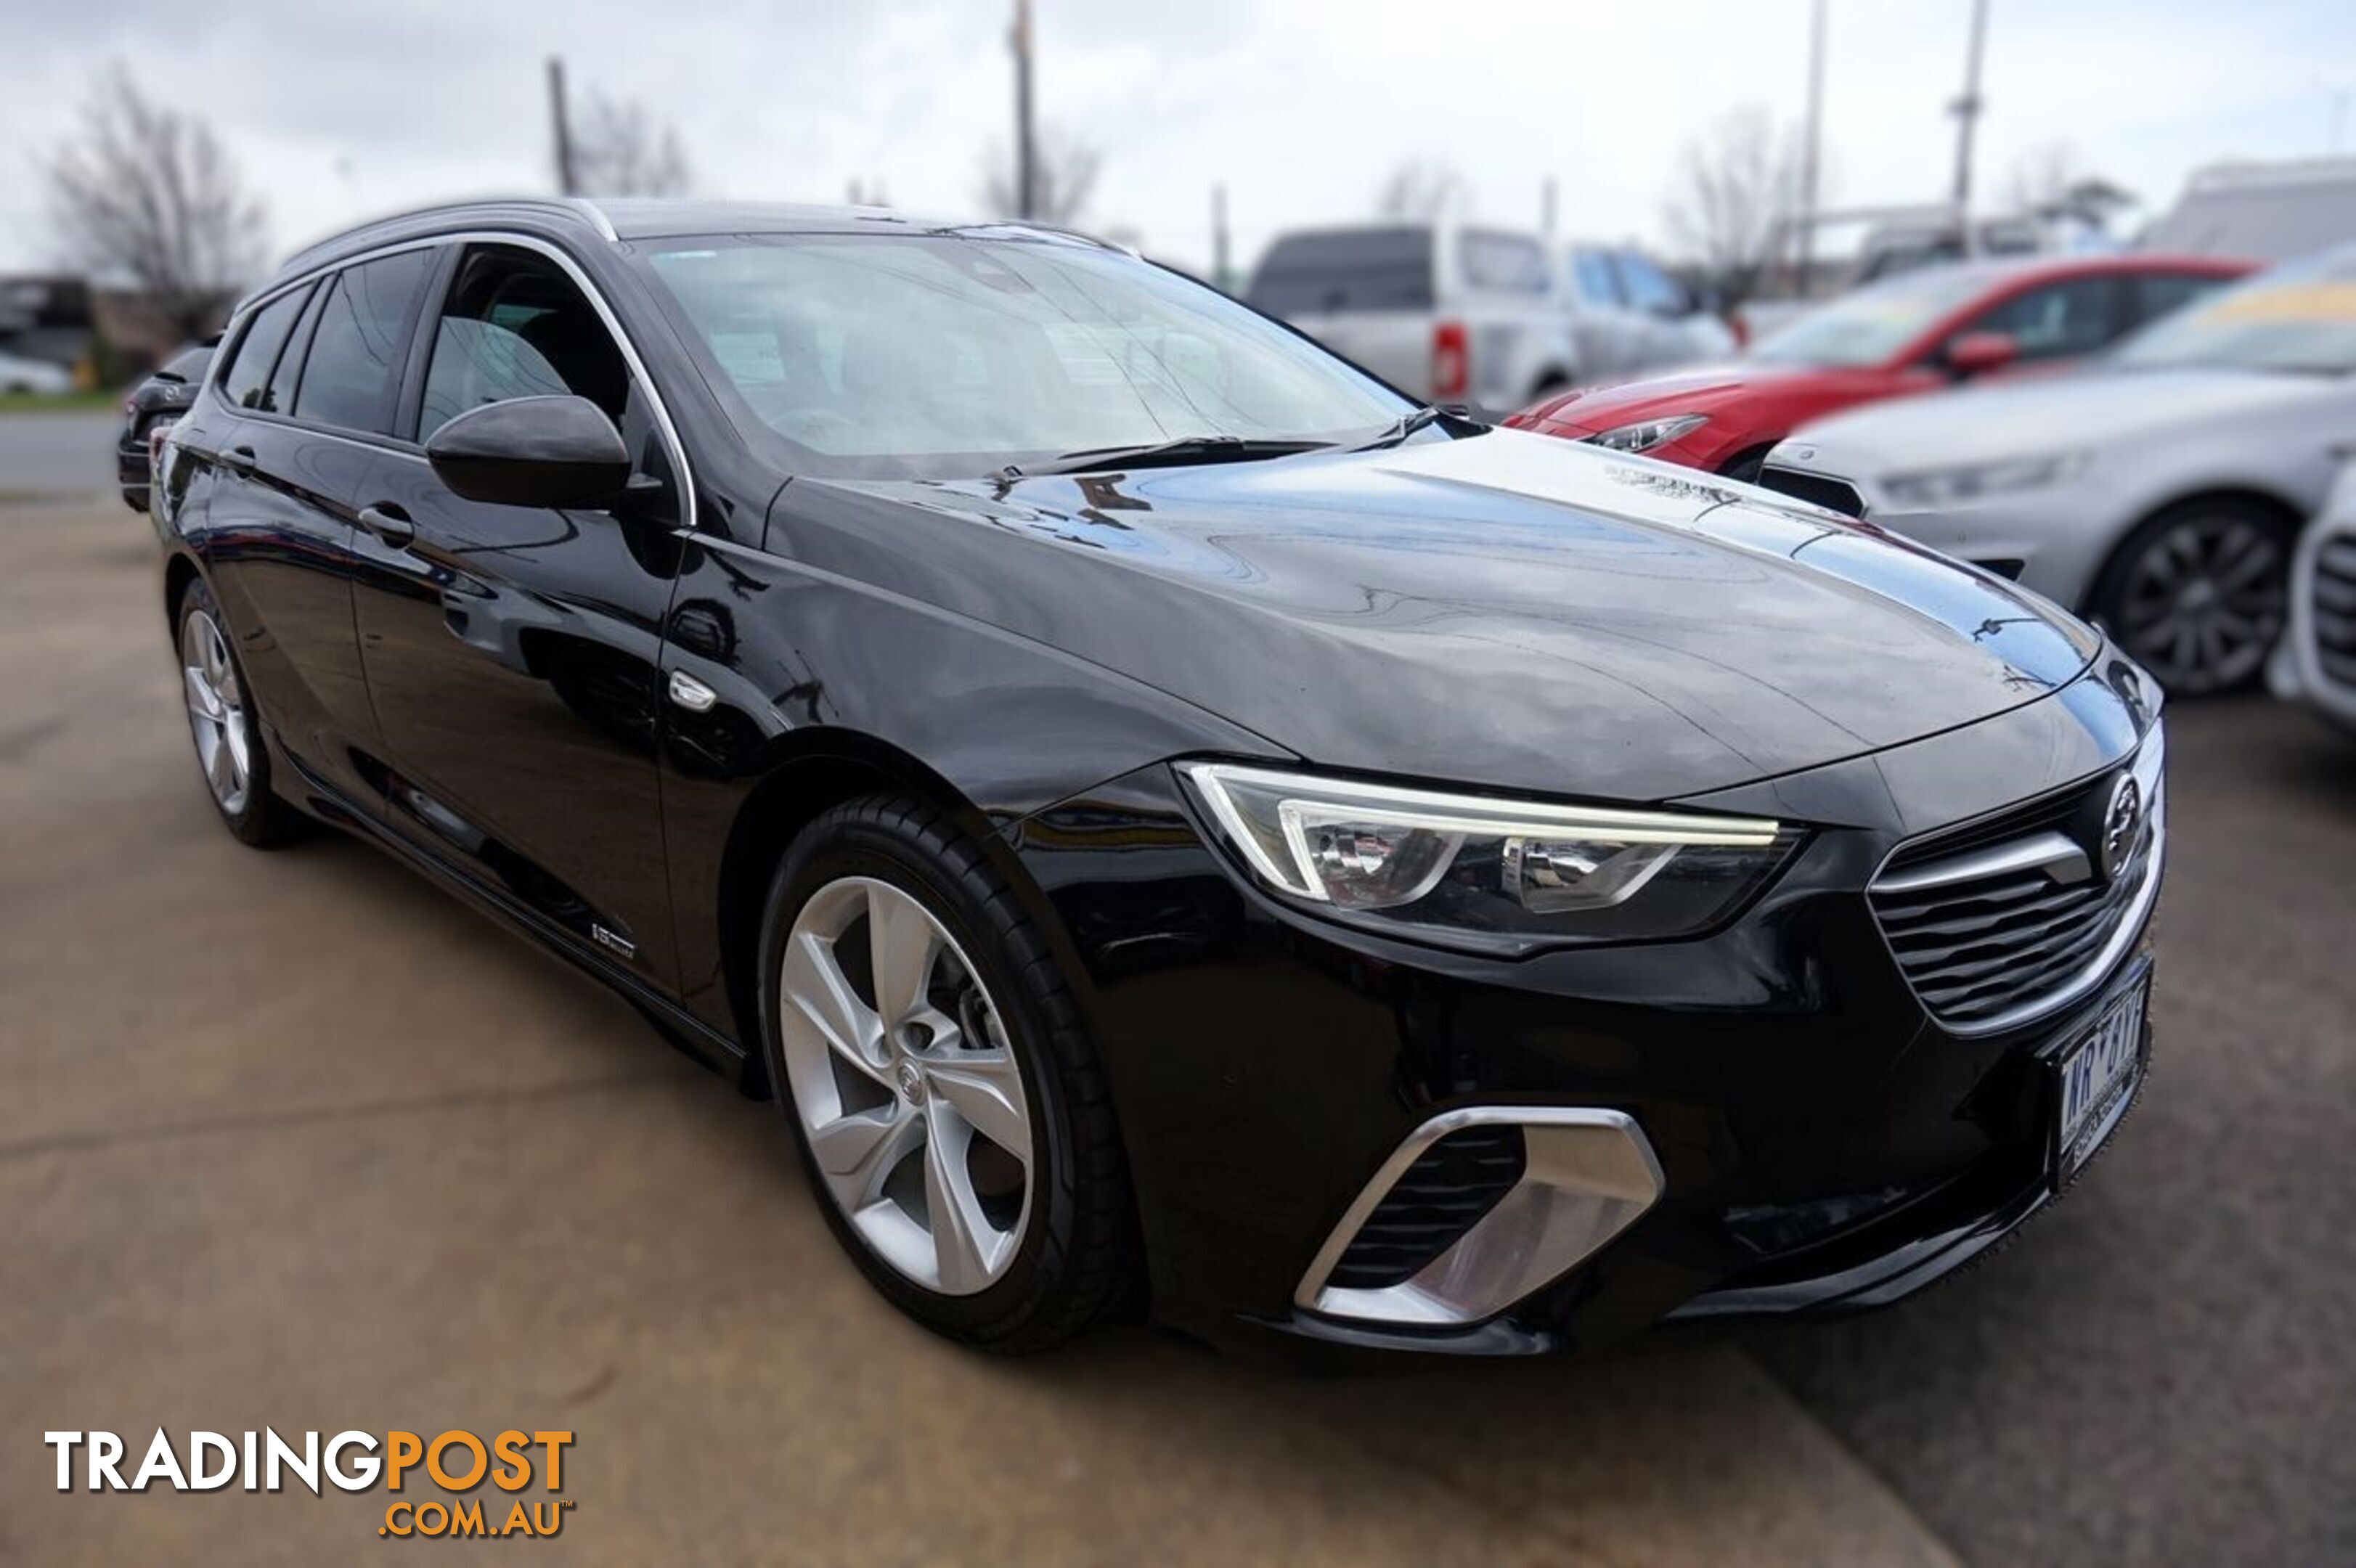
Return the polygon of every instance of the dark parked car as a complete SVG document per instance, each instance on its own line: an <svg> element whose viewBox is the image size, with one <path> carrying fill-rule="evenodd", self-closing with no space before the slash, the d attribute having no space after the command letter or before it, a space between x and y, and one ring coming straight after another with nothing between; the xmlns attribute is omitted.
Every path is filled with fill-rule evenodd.
<svg viewBox="0 0 2356 1568"><path fill-rule="evenodd" d="M2135 1094L2147 1049L2147 924L2164 853L2159 694L2132 662L2052 606L1843 517L1622 455L1420 410L1266 317L1119 250L1025 227L934 225L873 212L691 204L518 202L429 211L366 228L301 255L239 309L222 357L169 443L155 520L197 754L230 831L266 845L316 817L369 838L616 987L694 1054L779 1104L830 1223L879 1291L936 1330L996 1350L1044 1347L1129 1306L1209 1339L1513 1354L1599 1345L1662 1317L1772 1314L1891 1301L1984 1251L2072 1179Z"/></svg>
<svg viewBox="0 0 2356 1568"><path fill-rule="evenodd" d="M134 510L148 510L152 449L156 431L176 420L193 401L218 344L217 338L185 348L134 387L124 401L125 424L117 446L118 481L123 499Z"/></svg>

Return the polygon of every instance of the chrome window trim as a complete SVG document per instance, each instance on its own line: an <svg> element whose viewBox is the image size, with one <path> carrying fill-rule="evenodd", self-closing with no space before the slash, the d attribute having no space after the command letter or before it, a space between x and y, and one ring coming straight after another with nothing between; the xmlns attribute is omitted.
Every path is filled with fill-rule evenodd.
<svg viewBox="0 0 2356 1568"><path fill-rule="evenodd" d="M2166 740L2162 722L2157 719L2131 756L2130 770L2150 804L2151 842L2144 860L2143 880L2104 945L2067 980L2051 991L1989 1018L1961 1024L1943 1019L1921 996L1894 950L1876 912L1874 927L1909 988L1938 1028L1958 1038L1977 1038L2018 1029L2062 1011L2095 991L2140 938L2156 901L2162 880L2167 843L2165 771ZM1903 891L1901 883L1921 872L1888 873L1889 862L1920 838L1895 845L1868 885L1869 891ZM1920 869L1937 870L1944 862L1933 861ZM1981 852L1966 852L1958 861Z"/></svg>
<svg viewBox="0 0 2356 1568"><path fill-rule="evenodd" d="M511 246L533 251L555 262L582 292L618 345L634 377L645 388L654 420L679 475L683 501L681 528L690 534L698 532L697 489L686 449L659 387L617 314L581 265L561 247L539 236L495 227L471 226L462 229L408 238L337 257L278 282L243 301L230 326L240 333L250 315L288 291L326 275L387 256L421 249L475 243ZM384 434L346 432L283 415L236 408L237 415L286 423L309 433L321 434L410 455L423 453L421 444ZM217 357L213 375L218 377L222 357Z"/></svg>
<svg viewBox="0 0 2356 1568"><path fill-rule="evenodd" d="M1634 1119L1622 1111L1595 1107L1474 1105L1436 1115L1419 1125L1386 1158L1335 1225L1296 1287L1293 1304L1303 1310L1352 1321L1428 1328L1470 1325L1494 1317L1591 1257L1658 1201L1666 1183L1653 1147ZM1459 1130L1500 1125L1519 1125L1526 1140L1525 1169L1514 1187L1437 1257L1403 1283L1378 1288L1334 1287L1326 1283L1361 1229L1416 1159L1433 1144Z"/></svg>

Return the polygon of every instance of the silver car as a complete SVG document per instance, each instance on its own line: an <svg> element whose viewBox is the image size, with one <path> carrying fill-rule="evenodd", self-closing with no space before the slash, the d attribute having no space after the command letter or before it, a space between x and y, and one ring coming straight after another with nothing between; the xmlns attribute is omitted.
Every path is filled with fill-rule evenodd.
<svg viewBox="0 0 2356 1568"><path fill-rule="evenodd" d="M2321 506L2356 429L2356 247L2262 274L2141 330L2084 372L1885 403L1804 428L1768 454L1761 484L1861 517L2011 578L2095 619L2171 689L2196 693L2237 687L2259 677L2286 623L2291 560L2303 522Z"/></svg>
<svg viewBox="0 0 2356 1568"><path fill-rule="evenodd" d="M2303 702L2333 721L2356 731L2356 464L2344 469L2326 507L2303 539L2294 565L2288 630L2269 667L2269 686L2279 698Z"/></svg>
<svg viewBox="0 0 2356 1568"><path fill-rule="evenodd" d="M1534 233L1479 225L1398 223L1298 231L1279 237L1263 258L1247 291L1248 303L1289 323L1408 394L1427 400L1461 401L1500 414L1573 385L1579 373L1569 325L1554 286L1547 245Z"/></svg>

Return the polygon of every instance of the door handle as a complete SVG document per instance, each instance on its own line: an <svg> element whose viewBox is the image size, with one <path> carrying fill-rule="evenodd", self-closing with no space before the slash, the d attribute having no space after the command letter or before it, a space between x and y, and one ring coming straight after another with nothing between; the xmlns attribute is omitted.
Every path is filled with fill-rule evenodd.
<svg viewBox="0 0 2356 1568"><path fill-rule="evenodd" d="M356 516L359 525L387 544L396 548L406 548L415 537L414 525L401 507L389 502L363 507Z"/></svg>
<svg viewBox="0 0 2356 1568"><path fill-rule="evenodd" d="M252 446L241 445L221 453L219 460L222 466L241 475L252 474L257 466L256 455Z"/></svg>

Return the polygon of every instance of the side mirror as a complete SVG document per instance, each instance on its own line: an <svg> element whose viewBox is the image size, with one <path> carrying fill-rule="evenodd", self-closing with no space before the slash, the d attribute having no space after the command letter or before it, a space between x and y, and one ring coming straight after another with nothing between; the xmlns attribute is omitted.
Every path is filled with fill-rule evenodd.
<svg viewBox="0 0 2356 1568"><path fill-rule="evenodd" d="M2019 345L2011 335L1999 332L1971 332L1958 336L1948 345L1944 357L1946 368L1958 379L1968 379L2003 368L2019 359Z"/></svg>
<svg viewBox="0 0 2356 1568"><path fill-rule="evenodd" d="M538 507L579 508L609 507L622 496L633 468L627 450L610 419L594 404L578 396L539 396L498 401L473 409L448 421L426 442L425 453L436 476L456 496L474 501Z"/></svg>

